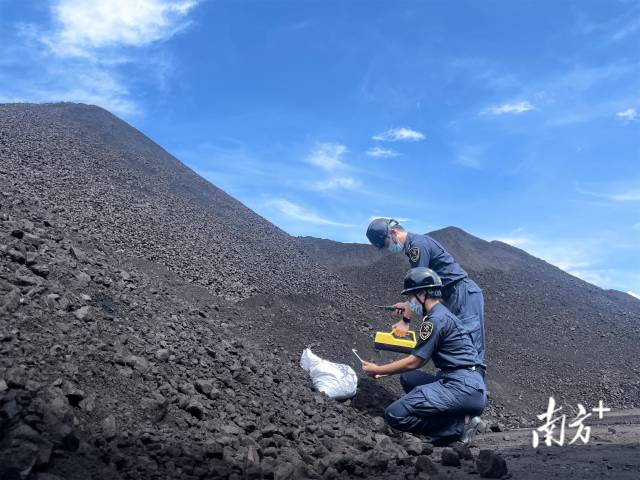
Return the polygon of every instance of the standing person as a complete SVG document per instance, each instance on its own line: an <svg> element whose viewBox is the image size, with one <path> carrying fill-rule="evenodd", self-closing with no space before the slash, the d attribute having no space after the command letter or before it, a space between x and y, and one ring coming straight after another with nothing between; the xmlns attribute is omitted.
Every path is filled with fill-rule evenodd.
<svg viewBox="0 0 640 480"><path fill-rule="evenodd" d="M484 375L485 359L484 300L482 291L476 283L468 277L467 273L444 248L439 242L427 235L416 234L408 232L396 220L384 218L377 218L370 222L366 234L371 244L381 249L385 248L394 253L404 252L409 260L411 267L424 267L429 268L436 272L443 282L442 297L444 305L458 318L471 335L472 341L477 350ZM404 317L394 327L398 335L403 335L409 330L410 306L408 302L396 304L396 315Z"/></svg>
<svg viewBox="0 0 640 480"><path fill-rule="evenodd" d="M402 294L407 296L414 312L423 319L419 329L418 342L411 354L400 360L382 366L362 361L363 370L373 378L401 373L400 382L406 394L385 409L385 420L394 429L430 436L433 440L470 442L480 422L479 416L485 407L487 395L483 377L480 372L480 359L467 331L456 317L440 301L442 294L442 281L434 271L423 267L410 269L405 276ZM439 370L435 376L419 370L430 358Z"/></svg>

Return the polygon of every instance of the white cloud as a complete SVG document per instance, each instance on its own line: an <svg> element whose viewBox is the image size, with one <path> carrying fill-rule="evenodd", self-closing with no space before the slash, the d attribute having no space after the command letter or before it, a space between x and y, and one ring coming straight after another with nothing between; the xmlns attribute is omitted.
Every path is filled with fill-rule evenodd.
<svg viewBox="0 0 640 480"><path fill-rule="evenodd" d="M563 252L559 249L547 253L532 249L531 253L535 256L539 257L565 271L581 278L581 272L586 272L589 270L583 270L593 264L590 259L585 258L581 252L573 252L568 250Z"/></svg>
<svg viewBox="0 0 640 480"><path fill-rule="evenodd" d="M356 188L361 185L359 181L350 177L333 177L328 179L314 183L311 189L318 190L324 190L347 189L351 189Z"/></svg>
<svg viewBox="0 0 640 480"><path fill-rule="evenodd" d="M46 102L63 102L68 101L98 105L116 114L129 115L135 115L140 113L140 108L136 102L131 99L129 90L125 83L114 73L106 69L93 65L84 65L80 67L74 65L62 66L54 64L41 69L41 78L33 78L30 83L10 86L5 85L6 93L0 94L0 101L48 103Z"/></svg>
<svg viewBox="0 0 640 480"><path fill-rule="evenodd" d="M482 169L482 163L481 158L488 148L483 145L464 145L456 147L457 153L454 162L463 166L474 169Z"/></svg>
<svg viewBox="0 0 640 480"><path fill-rule="evenodd" d="M455 162L460 165L475 169L481 169L482 165L477 157L466 155L460 155L456 157Z"/></svg>
<svg viewBox="0 0 640 480"><path fill-rule="evenodd" d="M631 2L621 1L620 4L628 4L630 8L626 9L621 9L621 14L609 18L603 22L597 22L592 20L585 14L581 12L577 12L577 20L576 31L582 34L591 36L590 42L597 38L598 44L603 44L620 41L640 30L640 5L636 2Z"/></svg>
<svg viewBox="0 0 640 480"><path fill-rule="evenodd" d="M502 235L486 237L495 239L523 249L530 254L545 261L578 278L603 288L612 288L624 291L628 290L639 291L640 285L640 274L631 266L624 268L617 268L608 266L608 257L602 252L606 250L610 253L616 246L611 240L616 237L609 235L604 235L585 238L569 238L548 240L529 233L522 227Z"/></svg>
<svg viewBox="0 0 640 480"><path fill-rule="evenodd" d="M95 104L123 116L139 114L142 110L132 91L131 78L148 80L146 87L156 86L160 89L166 88L166 76L172 73L171 58L163 51L140 51L144 46L167 39L188 24L187 15L199 1L139 0L134 1L120 0L53 0L49 2L50 23L14 25L17 35L2 52L0 60L12 67L11 71L20 73L5 76L0 83L0 98L39 103L65 101ZM122 71L127 65L126 76Z"/></svg>
<svg viewBox="0 0 640 480"><path fill-rule="evenodd" d="M634 33L640 29L640 19L638 16L638 9L634 13L634 20L626 24L621 26L618 31L617 31L612 35L611 40L618 41Z"/></svg>
<svg viewBox="0 0 640 480"><path fill-rule="evenodd" d="M396 128L390 129L384 132L374 135L371 139L378 141L386 141L390 142L401 141L421 141L426 138L424 134L420 132L407 128L402 127L400 128Z"/></svg>
<svg viewBox="0 0 640 480"><path fill-rule="evenodd" d="M53 52L61 56L82 57L92 57L95 50L121 46L139 47L169 38L186 25L185 17L198 2L191 0L176 1L160 0L56 0L50 8L56 27L54 31L44 36L43 40Z"/></svg>
<svg viewBox="0 0 640 480"><path fill-rule="evenodd" d="M627 291L627 295L628 294L640 300L640 294L630 291Z"/></svg>
<svg viewBox="0 0 640 480"><path fill-rule="evenodd" d="M640 187L618 187L618 191L607 193L594 192L589 190L586 190L578 186L575 190L579 193L618 202L631 202L640 201Z"/></svg>
<svg viewBox="0 0 640 480"><path fill-rule="evenodd" d="M307 223L344 227L353 227L354 225L337 222L327 219L297 204L284 199L274 199L267 202L267 205L274 207L281 213L289 218Z"/></svg>
<svg viewBox="0 0 640 480"><path fill-rule="evenodd" d="M625 110L618 112L615 114L617 117L627 121L633 121L637 120L640 116L636 110L635 108L629 108Z"/></svg>
<svg viewBox="0 0 640 480"><path fill-rule="evenodd" d="M519 114L527 112L536 109L530 102L526 101L521 101L514 103L507 103L500 105L490 107L485 110L481 113L485 115L494 115L515 114Z"/></svg>
<svg viewBox="0 0 640 480"><path fill-rule="evenodd" d="M637 93L633 89L638 69L638 62L619 60L600 64L596 66L572 64L556 73L535 81L517 82L507 88L511 92L516 91L511 101L493 105L486 105L490 108L480 109L479 114L488 116L523 115L531 111L539 111L541 120L548 126L559 127L590 121L597 118L611 117L613 113L636 101ZM605 95L595 94L596 90L602 90L611 94ZM504 90L504 87L495 86L493 90ZM473 63L465 68L472 69ZM466 78L474 78L470 73Z"/></svg>
<svg viewBox="0 0 640 480"><path fill-rule="evenodd" d="M342 160L343 155L348 152L347 146L340 144L328 143L324 143L317 146L311 153L307 159L307 162L321 168L326 171L331 172L346 168L346 164Z"/></svg>
<svg viewBox="0 0 640 480"><path fill-rule="evenodd" d="M573 275L576 270L583 270L591 267L594 258L592 253L595 247L586 242L582 244L573 244L568 242L552 241L543 240L533 235L529 234L521 227L506 234L489 237L516 247L522 248L535 257L542 259Z"/></svg>
<svg viewBox="0 0 640 480"><path fill-rule="evenodd" d="M569 269L567 272L591 284L600 286L607 285L611 283L611 277L605 273L601 271L597 270L581 270Z"/></svg>
<svg viewBox="0 0 640 480"><path fill-rule="evenodd" d="M391 149L384 148L377 146L369 149L366 152L367 155L372 157L379 158L384 158L395 157L400 155L399 153Z"/></svg>
<svg viewBox="0 0 640 480"><path fill-rule="evenodd" d="M640 201L640 190L631 190L623 192L607 195L606 197L612 200L619 201Z"/></svg>
<svg viewBox="0 0 640 480"><path fill-rule="evenodd" d="M569 273L583 280L596 285L602 288L609 289L614 289L622 291L626 291L630 294L635 296L632 292L637 291L640 286L640 275L634 271L629 269L603 268L589 268L585 269L580 269L569 271Z"/></svg>
<svg viewBox="0 0 640 480"><path fill-rule="evenodd" d="M531 242L531 238L524 236L508 236L504 237L499 237L494 240L496 240L510 245L516 247L522 246Z"/></svg>

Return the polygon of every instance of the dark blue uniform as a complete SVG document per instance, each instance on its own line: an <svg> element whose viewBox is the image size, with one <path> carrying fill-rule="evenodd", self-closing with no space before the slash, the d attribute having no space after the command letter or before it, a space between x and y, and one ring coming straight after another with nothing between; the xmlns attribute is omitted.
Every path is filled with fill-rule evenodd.
<svg viewBox="0 0 640 480"><path fill-rule="evenodd" d="M400 381L407 395L389 405L385 411L385 419L392 428L417 434L429 435L435 439L446 437L460 437L463 432L465 415L479 415L484 409L486 402L486 390L483 378L478 369L479 357L467 331L456 317L441 303L435 305L422 322L419 333L419 342L411 354L426 360L432 359L439 371L435 376L418 369L401 375Z"/></svg>
<svg viewBox="0 0 640 480"><path fill-rule="evenodd" d="M417 267L426 267L435 271L442 280L444 286L443 291L443 303L460 321L470 333L480 358L480 363L484 364L485 349L484 300L482 291L476 283L468 277L467 273L444 248L440 243L427 235L419 235L408 232L404 247L405 253L408 257L412 268Z"/></svg>

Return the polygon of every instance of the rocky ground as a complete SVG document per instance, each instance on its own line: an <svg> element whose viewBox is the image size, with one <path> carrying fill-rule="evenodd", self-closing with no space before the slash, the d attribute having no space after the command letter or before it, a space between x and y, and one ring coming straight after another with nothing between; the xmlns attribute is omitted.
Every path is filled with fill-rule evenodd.
<svg viewBox="0 0 640 480"><path fill-rule="evenodd" d="M263 478L336 478L341 471L356 476L378 474L388 477L414 471L413 461L430 452L430 446L415 437L390 433L381 419L312 391L307 374L298 367L298 356L279 348L267 349L237 330L235 319L249 312L203 292L181 287L175 277L156 264L156 272L165 272L165 276L146 274L104 246L88 241L56 218L44 215L38 204L17 200L15 191L4 189L0 209L0 287L3 299L0 321L0 467L3 479L22 478L33 472L47 472L36 478Z"/></svg>
<svg viewBox="0 0 640 480"><path fill-rule="evenodd" d="M397 356L372 351L372 334L391 322L370 304L393 301L406 264L367 246L292 238L189 170L139 132L97 107L69 105L0 105L0 477L49 479L120 478L466 478L506 474L499 452L515 478L530 478L552 458L561 467L564 453L539 454L524 441L523 431L508 428L533 425L551 393L565 405L594 404L600 399L615 409L637 406L640 368L637 352L640 303L625 295L602 291L504 244L488 243L452 228L436 233L486 291L491 400L484 416L489 432L479 436L470 451L436 448L423 440L387 430L379 414L401 392L395 378L375 382L362 377L356 398L340 404L312 391L306 373L297 366L302 347L311 345L317 354L358 367L350 348L377 362ZM637 428L631 423L598 445L586 445L570 459L587 464L602 452L613 467L603 473L636 472Z"/></svg>
<svg viewBox="0 0 640 480"><path fill-rule="evenodd" d="M590 428L588 444L578 440L572 445L567 445L577 433L577 429L567 429L565 445L540 446L536 449L532 448L532 429L517 429L504 432L493 432L484 434L477 440L485 449L497 449L506 461L512 478L534 478L579 480L584 479L621 479L628 480L637 479L640 475L640 411L636 409L628 409L609 412L605 413L602 420L598 419L597 415L586 420L585 424ZM557 430L554 438L558 441Z"/></svg>

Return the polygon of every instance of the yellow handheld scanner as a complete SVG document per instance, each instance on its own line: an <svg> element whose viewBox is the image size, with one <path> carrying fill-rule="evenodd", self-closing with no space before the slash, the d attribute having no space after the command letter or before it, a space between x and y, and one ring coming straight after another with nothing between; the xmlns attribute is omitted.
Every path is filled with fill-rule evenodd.
<svg viewBox="0 0 640 480"><path fill-rule="evenodd" d="M384 350L410 354L416 345L416 338L415 331L412 330L408 331L406 337L395 337L393 334L396 329L392 329L391 332L383 332L379 331L375 333L374 346L378 350Z"/></svg>

